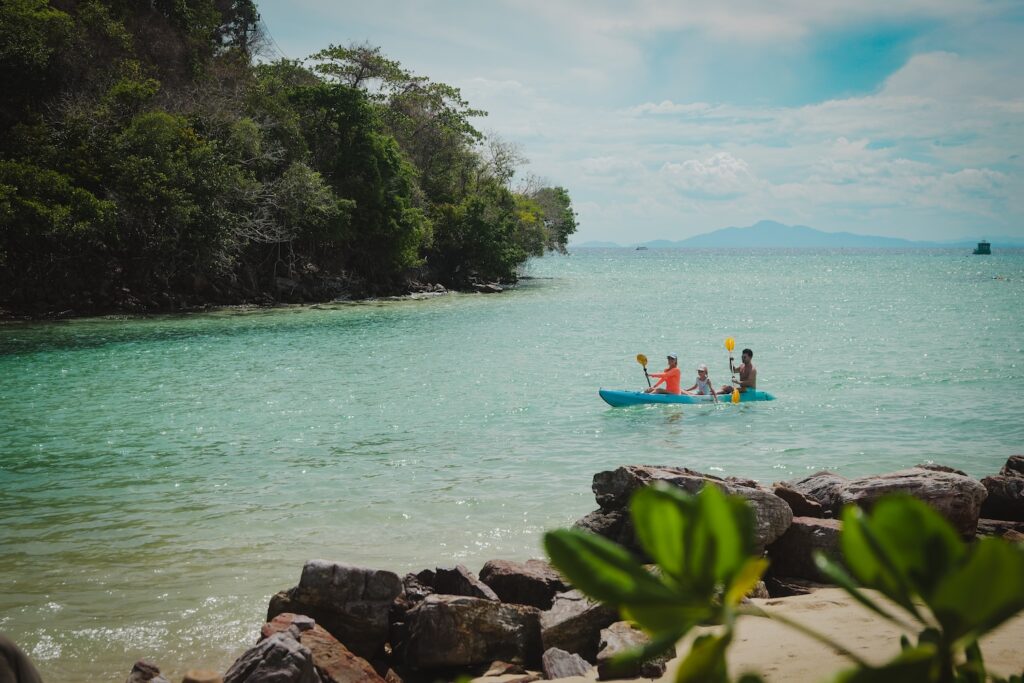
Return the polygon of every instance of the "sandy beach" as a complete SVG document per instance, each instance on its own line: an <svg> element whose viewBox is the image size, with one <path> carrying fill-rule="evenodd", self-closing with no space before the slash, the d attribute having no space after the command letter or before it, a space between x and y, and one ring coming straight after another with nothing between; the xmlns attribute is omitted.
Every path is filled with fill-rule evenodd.
<svg viewBox="0 0 1024 683"><path fill-rule="evenodd" d="M753 617L741 617L737 623L736 640L729 653L729 672L734 678L745 672L757 672L768 682L806 683L827 681L837 672L852 665L849 660L832 649L775 621ZM830 587L808 595L752 601L767 611L777 613L806 625L836 640L871 663L882 663L898 652L900 631L856 602L840 589ZM1020 674L1024 669L1024 614L1020 614L982 639L982 650L988 670L1002 675ZM672 682L680 657L669 662L665 675L657 681ZM476 678L473 683L496 683L513 680L522 676ZM568 683L580 683L597 679L596 669L587 676L559 679ZM684 654L696 632L679 644L678 651Z"/></svg>

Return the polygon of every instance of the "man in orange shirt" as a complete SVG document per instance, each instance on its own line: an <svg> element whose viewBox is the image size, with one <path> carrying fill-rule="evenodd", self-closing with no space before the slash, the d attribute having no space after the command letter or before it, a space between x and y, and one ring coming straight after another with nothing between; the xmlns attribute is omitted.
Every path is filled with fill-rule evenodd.
<svg viewBox="0 0 1024 683"><path fill-rule="evenodd" d="M680 394L681 376L681 372L677 366L677 355L673 353L667 356L668 363L669 367L662 373L651 373L651 377L657 378L659 381L652 387L645 390L645 393L674 394ZM659 386L664 383L664 387Z"/></svg>

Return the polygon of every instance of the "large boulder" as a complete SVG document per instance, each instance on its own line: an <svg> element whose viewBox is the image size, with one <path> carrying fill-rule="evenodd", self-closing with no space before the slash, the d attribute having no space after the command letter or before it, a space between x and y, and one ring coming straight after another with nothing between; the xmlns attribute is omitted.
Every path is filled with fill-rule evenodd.
<svg viewBox="0 0 1024 683"><path fill-rule="evenodd" d="M498 601L499 597L492 589L463 565L457 565L453 568L437 568L433 585L434 592L440 594L473 597L489 600Z"/></svg>
<svg viewBox="0 0 1024 683"><path fill-rule="evenodd" d="M614 608L591 601L577 589L556 595L551 609L540 614L541 635L544 650L556 648L580 655L589 662L595 660L599 647L601 630L619 619L618 611Z"/></svg>
<svg viewBox="0 0 1024 683"><path fill-rule="evenodd" d="M641 677L645 678L656 679L664 675L668 661L676 655L674 647L663 654L634 663L627 667L620 665L612 668L611 662L614 658L624 653L647 645L651 640L644 632L632 626L629 622L619 621L602 630L600 636L600 650L597 655L598 675L600 680Z"/></svg>
<svg viewBox="0 0 1024 683"><path fill-rule="evenodd" d="M489 586L502 602L529 605L542 610L550 609L556 593L569 590L569 586L553 566L543 560L531 559L524 563L502 560L493 560L486 562L480 573L480 580Z"/></svg>
<svg viewBox="0 0 1024 683"><path fill-rule="evenodd" d="M557 648L550 648L542 655L542 669L546 679L551 680L579 676L584 676L593 669L592 665L577 654L567 652Z"/></svg>
<svg viewBox="0 0 1024 683"><path fill-rule="evenodd" d="M304 565L299 584L295 587L272 596L266 621L271 621L280 614L291 613L309 616L358 656L371 659L381 654L388 639L390 623L389 616L392 605L403 592L403 584L397 575L388 571L370 569L322 560L310 560Z"/></svg>
<svg viewBox="0 0 1024 683"><path fill-rule="evenodd" d="M820 518L824 516L825 511L820 503L783 482L779 482L773 485L773 493L784 500L790 507L795 517L809 517Z"/></svg>
<svg viewBox="0 0 1024 683"><path fill-rule="evenodd" d="M987 496L981 506L980 513L984 518L1012 521L1024 521L1024 476L1020 475L1011 476L1001 475L995 475L981 479L981 483L987 492Z"/></svg>
<svg viewBox="0 0 1024 683"><path fill-rule="evenodd" d="M987 493L985 487L975 479L957 473L914 467L905 470L879 475L868 476L850 480L840 495L841 504L854 504L867 508L884 495L894 493L905 493L922 500L942 515L965 537L974 537L981 507Z"/></svg>
<svg viewBox="0 0 1024 683"><path fill-rule="evenodd" d="M826 582L830 581L818 569L814 561L814 553L819 550L834 560L840 560L839 537L842 525L839 520L804 517L795 517L784 535L768 547L768 553L771 563L769 570L773 576L802 578L817 582Z"/></svg>
<svg viewBox="0 0 1024 683"><path fill-rule="evenodd" d="M1024 455L1013 455L1008 458L1006 463L999 473L1004 476L1015 476L1024 477Z"/></svg>
<svg viewBox="0 0 1024 683"><path fill-rule="evenodd" d="M294 630L286 630L265 638L235 661L224 676L224 683L325 683L315 668L311 652L299 642Z"/></svg>
<svg viewBox="0 0 1024 683"><path fill-rule="evenodd" d="M419 669L478 665L500 660L531 664L537 664L541 658L539 611L533 607L507 604L479 598L436 594L428 596L407 612L402 641L395 644L398 654L408 666Z"/></svg>
<svg viewBox="0 0 1024 683"><path fill-rule="evenodd" d="M315 666L325 683L386 683L365 659L355 655L329 633L307 616L284 613L276 617L261 628L262 638L268 638L277 633L291 630L300 644L309 650Z"/></svg>
<svg viewBox="0 0 1024 683"><path fill-rule="evenodd" d="M806 477L785 483L788 488L819 504L824 512L837 516L842 506L842 494L850 480L840 475L826 471L821 471Z"/></svg>
<svg viewBox="0 0 1024 683"><path fill-rule="evenodd" d="M664 482L693 494L697 493L708 483L715 485L726 493L744 497L753 510L755 517L755 545L761 550L780 536L790 524L793 514L788 504L780 498L751 480L732 478L721 478L680 467L630 465L594 474L592 489L603 516L612 510L626 511L631 494L642 487L658 482ZM619 536L623 536L624 526L619 526L616 530ZM577 523L577 527L586 528L585 519ZM593 512L588 518L598 514Z"/></svg>

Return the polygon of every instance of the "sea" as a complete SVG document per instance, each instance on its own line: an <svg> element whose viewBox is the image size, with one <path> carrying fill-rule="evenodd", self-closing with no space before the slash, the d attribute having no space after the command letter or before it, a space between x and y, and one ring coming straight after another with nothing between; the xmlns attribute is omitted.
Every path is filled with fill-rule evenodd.
<svg viewBox="0 0 1024 683"><path fill-rule="evenodd" d="M978 477L996 473L1009 455L1024 452L1024 251L998 250L991 257L960 250L678 250L580 249L531 261L520 284L507 292L137 317L116 316L0 325L0 630L22 646L49 681L123 681L137 658L152 660L174 681L189 667L222 670L255 641L271 595L296 584L305 560L324 559L401 572L461 564L477 572L486 560L540 558L543 531L567 526L596 507L591 487L593 474L627 464L670 465L773 483L827 469L853 478L934 461ZM648 355L652 371L677 352L686 388L705 362L715 385L730 382L725 337L754 352L759 387L778 397L766 403L611 408L599 399L598 388L641 389L647 383L636 354Z"/></svg>

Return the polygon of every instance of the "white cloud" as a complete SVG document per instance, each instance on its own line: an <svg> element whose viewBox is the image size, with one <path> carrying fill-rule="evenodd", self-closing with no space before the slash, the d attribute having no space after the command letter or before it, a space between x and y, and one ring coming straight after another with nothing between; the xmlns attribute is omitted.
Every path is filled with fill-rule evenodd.
<svg viewBox="0 0 1024 683"><path fill-rule="evenodd" d="M756 188L758 182L750 170L749 164L742 159L738 159L727 152L719 152L703 160L689 159L680 163L666 162L661 169L662 174L667 178L672 186L688 194L700 197L724 199L747 193Z"/></svg>

